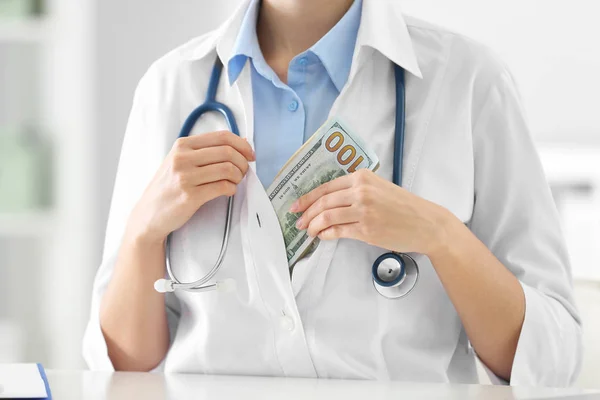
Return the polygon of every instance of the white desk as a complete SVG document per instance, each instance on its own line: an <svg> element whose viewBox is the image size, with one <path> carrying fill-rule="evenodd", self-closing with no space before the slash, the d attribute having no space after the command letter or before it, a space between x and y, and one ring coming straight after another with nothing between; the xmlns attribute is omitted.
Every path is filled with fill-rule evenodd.
<svg viewBox="0 0 600 400"><path fill-rule="evenodd" d="M535 389L494 386L434 384L390 382L351 381L304 379L190 375L166 375L143 373L110 373L79 371L51 371L47 371L54 400L130 400L135 399L146 400L173 399L178 400L195 399L240 399L244 400L261 399L293 400L302 399L352 400L423 399L484 399L489 400L566 398L579 400L588 399L600 399L600 392L584 391L577 389Z"/></svg>

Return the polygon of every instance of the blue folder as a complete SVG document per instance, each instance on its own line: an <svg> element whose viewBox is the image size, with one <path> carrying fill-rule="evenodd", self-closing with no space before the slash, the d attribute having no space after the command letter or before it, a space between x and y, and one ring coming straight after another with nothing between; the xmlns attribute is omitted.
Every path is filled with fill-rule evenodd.
<svg viewBox="0 0 600 400"><path fill-rule="evenodd" d="M52 400L50 385L45 370L41 363L7 363L5 364L0 364L0 399L22 399L24 398L36 400ZM29 397L31 396L43 396L41 397Z"/></svg>
<svg viewBox="0 0 600 400"><path fill-rule="evenodd" d="M40 373L41 378L43 379L47 395L48 396L44 398L34 399L35 400L52 400L52 397L50 388L48 380L44 369L41 363L37 363L37 366Z"/></svg>

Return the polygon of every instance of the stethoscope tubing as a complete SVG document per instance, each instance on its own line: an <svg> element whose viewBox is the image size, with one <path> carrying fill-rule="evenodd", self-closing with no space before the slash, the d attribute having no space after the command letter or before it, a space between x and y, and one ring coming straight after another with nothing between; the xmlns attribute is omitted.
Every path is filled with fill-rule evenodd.
<svg viewBox="0 0 600 400"><path fill-rule="evenodd" d="M206 285L215 275L221 266L228 246L232 219L234 200L234 196L230 196L228 199L226 215L226 221L223 233L222 243L219 254L215 263L211 270L203 277L195 281L184 283L178 280L171 266L170 260L171 234L167 237L165 252L166 252L166 268L169 279L168 283L170 291L178 289L187 291L198 292L214 290L217 288L217 284ZM199 119L205 114L211 112L218 112L222 114L230 131L236 135L240 136L238 127L232 111L224 104L216 101L216 94L223 66L219 58L217 57L210 79L205 102L192 111L184 123L178 138L188 137Z"/></svg>
<svg viewBox="0 0 600 400"><path fill-rule="evenodd" d="M383 253L374 263L372 270L373 285L379 294L389 299L398 299L407 296L414 288L418 280L419 272L418 265L414 259L407 254L394 252ZM402 187L402 180L406 119L406 91L404 70L394 63L394 73L396 85L396 104L395 127L394 149L393 166L393 183ZM397 279L391 282L384 281L378 274L380 264L387 259L393 259L397 261L401 272Z"/></svg>
<svg viewBox="0 0 600 400"><path fill-rule="evenodd" d="M229 196L228 201L226 219L221 248L217 259L213 267L204 277L192 282L184 283L179 281L172 270L169 256L166 257L166 269L171 282L172 290L178 289L195 292L213 290L217 284L205 285L208 281L212 279L219 269L222 264L228 245L230 233L232 215L233 211L234 196ZM170 253L170 247L171 235L169 235L167 239L166 247L165 251L168 256Z"/></svg>
<svg viewBox="0 0 600 400"><path fill-rule="evenodd" d="M412 291L417 282L419 273L418 266L412 257L402 253L389 252L383 254L374 262L372 271L374 288L383 296L391 299L403 297ZM215 263L211 270L203 277L192 282L181 282L175 275L170 262L170 251L172 234L168 235L165 246L166 258L166 268L169 279L163 281L167 284L163 291L170 292L178 289L193 292L202 292L214 290L219 288L219 282L207 284L216 274L221 266L228 246L233 212L234 196L229 196L226 214L226 221L223 233L222 245ZM216 101L216 94L223 66L219 58L217 57L210 79L205 102L192 111L184 123L178 138L189 136L197 122L204 114L211 112L219 112L224 118L231 132L239 136L239 130L232 112L225 104ZM402 187L402 176L405 133L406 109L406 94L404 70L394 63L394 71L396 86L396 104L393 173L393 183ZM377 274L379 264L385 259L400 259L401 274L396 281L391 284L384 282ZM411 287L402 287L406 280L408 270L411 278L409 283Z"/></svg>
<svg viewBox="0 0 600 400"><path fill-rule="evenodd" d="M394 71L396 86L396 105L395 125L396 129L394 141L393 174L393 183L401 187L402 185L403 159L404 151L405 133L406 111L406 98L405 77L403 69L394 63Z"/></svg>

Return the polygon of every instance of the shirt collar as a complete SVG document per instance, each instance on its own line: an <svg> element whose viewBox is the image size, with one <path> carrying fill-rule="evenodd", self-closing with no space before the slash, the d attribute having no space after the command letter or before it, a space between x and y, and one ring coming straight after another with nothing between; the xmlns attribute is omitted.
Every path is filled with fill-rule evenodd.
<svg viewBox="0 0 600 400"><path fill-rule="evenodd" d="M308 50L317 56L323 65L337 89L341 91L348 78L360 23L362 0L356 0L336 25L322 38ZM262 55L256 32L256 23L258 16L260 4L260 0L252 0L241 24L228 64L228 76L230 84L233 84L241 72L248 58L252 58L257 68L266 64Z"/></svg>
<svg viewBox="0 0 600 400"><path fill-rule="evenodd" d="M416 55L413 48L411 39L397 0L369 0L362 3L362 15L355 48L355 53L363 47L371 47L380 52L389 59L417 77L422 78ZM243 0L239 7L229 19L215 33L211 41L189 53L186 58L192 60L204 58L215 48L219 57L224 63L226 70L228 66L227 60L230 60L243 21L251 4L257 0Z"/></svg>
<svg viewBox="0 0 600 400"><path fill-rule="evenodd" d="M323 64L335 86L340 92L347 81L350 71L360 23L361 19L361 14L362 0L355 0L351 7L337 24L322 38L310 49L313 53L317 55Z"/></svg>
<svg viewBox="0 0 600 400"><path fill-rule="evenodd" d="M229 83L232 85L240 74L248 58L252 58L256 61L263 60L262 54L258 40L256 30L256 26L260 4L260 0L251 0L240 26L228 63L228 73Z"/></svg>

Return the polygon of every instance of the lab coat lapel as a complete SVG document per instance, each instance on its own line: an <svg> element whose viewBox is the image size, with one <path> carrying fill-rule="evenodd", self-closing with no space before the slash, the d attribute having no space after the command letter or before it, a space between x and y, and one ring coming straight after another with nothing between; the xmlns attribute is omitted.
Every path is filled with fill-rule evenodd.
<svg viewBox="0 0 600 400"><path fill-rule="evenodd" d="M369 47L363 49L355 61L354 69L347 86L334 106L335 110L331 114L340 116L373 149L380 159L380 166L376 174L392 182L393 168L393 152L395 136L396 90L394 71L394 62L378 51ZM415 87L421 84L422 80L418 76L406 71L405 80L406 111L404 149L402 169L402 180L404 188L410 191L413 182L421 152L426 136L426 126L422 126L420 121L416 121L415 116L419 114L417 103L412 95L415 91Z"/></svg>
<svg viewBox="0 0 600 400"><path fill-rule="evenodd" d="M287 258L285 254L285 247L278 219L262 185L257 178L254 161L251 165L245 180L247 191L244 201L244 213L242 227L242 233L248 236L248 243L252 247L247 249L249 254L269 257L273 259L274 268L269 272L277 276L277 280L284 282L282 290L290 290L289 281L289 271L287 267ZM253 101L250 63L247 62L234 85L242 104L244 120L244 128L242 134L254 149Z"/></svg>
<svg viewBox="0 0 600 400"><path fill-rule="evenodd" d="M249 62L247 62L238 79L234 85L239 98L242 102L242 108L244 119L244 129L241 133L242 137L246 138L254 150L254 123L253 100L251 81L251 70ZM255 163L251 163L251 167L255 169Z"/></svg>
<svg viewBox="0 0 600 400"><path fill-rule="evenodd" d="M274 343L284 375L317 377L306 340L302 320L298 311L290 280L287 258L279 221L271 203L255 171L255 166L252 162L243 182L245 190L242 207L241 222L242 245L248 278L253 280L248 285L255 284L262 300L266 315L273 327ZM253 123L253 102L250 67L248 62L235 84L244 114L244 125L243 136L247 138L250 144L254 146Z"/></svg>

